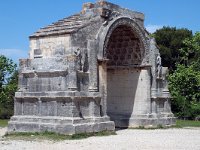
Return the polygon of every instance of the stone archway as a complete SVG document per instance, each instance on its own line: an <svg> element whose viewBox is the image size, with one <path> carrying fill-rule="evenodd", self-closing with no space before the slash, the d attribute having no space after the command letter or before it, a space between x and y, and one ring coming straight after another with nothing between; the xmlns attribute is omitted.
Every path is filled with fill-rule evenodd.
<svg viewBox="0 0 200 150"><path fill-rule="evenodd" d="M102 116L109 116L111 120L115 122L116 127L122 127L139 126L143 121L147 117L151 110L150 106L151 102L150 95L150 87L151 81L150 76L149 57L149 53L148 42L145 36L144 29L136 22L130 18L121 16L116 18L109 22L107 26L101 27L96 37L98 47L97 56L98 60L99 84L99 90L102 96L101 107L102 105Z"/></svg>
<svg viewBox="0 0 200 150"><path fill-rule="evenodd" d="M105 55L108 60L107 65L107 113L113 122L114 121L116 126L121 127L125 127L129 126L129 120L133 114L135 98L137 98L137 92L138 82L140 74L140 70L136 67L141 65L144 55L144 49L138 36L130 26L126 25L120 25L114 29L109 38L105 51Z"/></svg>

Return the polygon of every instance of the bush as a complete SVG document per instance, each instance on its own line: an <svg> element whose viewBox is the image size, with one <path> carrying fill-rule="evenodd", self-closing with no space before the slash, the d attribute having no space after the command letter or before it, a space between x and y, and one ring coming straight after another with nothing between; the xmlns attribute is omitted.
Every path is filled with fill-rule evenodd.
<svg viewBox="0 0 200 150"><path fill-rule="evenodd" d="M17 84L18 74L16 68L17 67L15 63L10 59L9 59L2 55L0 55L0 119L7 119L11 116L13 115L14 103L14 95L17 89Z"/></svg>
<svg viewBox="0 0 200 150"><path fill-rule="evenodd" d="M195 119L200 113L200 72L195 70L193 66L194 65L187 67L183 65L178 65L177 69L173 74L169 75L169 87L171 94L173 98L172 103L172 111L178 116L176 117L191 119Z"/></svg>

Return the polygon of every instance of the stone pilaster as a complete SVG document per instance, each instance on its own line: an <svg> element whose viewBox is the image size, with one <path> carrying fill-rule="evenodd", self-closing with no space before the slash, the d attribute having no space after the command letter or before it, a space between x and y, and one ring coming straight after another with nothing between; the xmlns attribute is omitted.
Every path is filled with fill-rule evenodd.
<svg viewBox="0 0 200 150"><path fill-rule="evenodd" d="M101 115L103 116L107 116L107 69L106 60L105 62L101 62L99 65L99 80L101 84L100 86L100 90L99 88L101 95L102 93L101 108Z"/></svg>
<svg viewBox="0 0 200 150"><path fill-rule="evenodd" d="M150 68L145 68L144 72L145 70L146 82L146 91L147 89L146 93L147 91L146 105L146 111L148 114L151 113L151 91L150 93L151 89L151 83L150 72Z"/></svg>
<svg viewBox="0 0 200 150"><path fill-rule="evenodd" d="M53 101L54 109L54 116L57 116L57 111L58 113L57 106L57 101Z"/></svg>
<svg viewBox="0 0 200 150"><path fill-rule="evenodd" d="M15 99L17 98L14 98L14 115L20 115L19 112L21 110L19 106L19 102Z"/></svg>
<svg viewBox="0 0 200 150"><path fill-rule="evenodd" d="M96 41L94 40L88 40L87 46L89 55L88 54L89 58L89 91L92 92L97 92L98 90L98 81L97 66L97 58L96 45Z"/></svg>
<svg viewBox="0 0 200 150"><path fill-rule="evenodd" d="M151 111L152 115L154 115L158 112L157 111L156 99L152 99L151 107Z"/></svg>
<svg viewBox="0 0 200 150"><path fill-rule="evenodd" d="M69 66L68 71L68 89L71 91L76 91L78 90L77 83L77 56L75 55L71 55L67 57Z"/></svg>
<svg viewBox="0 0 200 150"><path fill-rule="evenodd" d="M164 113L171 113L170 100L168 99L166 99L164 103Z"/></svg>
<svg viewBox="0 0 200 150"><path fill-rule="evenodd" d="M18 78L18 84L19 90L17 91L22 92L27 90L27 80L24 76L22 72L25 70L26 70L28 61L27 59L20 59L19 73Z"/></svg>
<svg viewBox="0 0 200 150"><path fill-rule="evenodd" d="M42 107L42 103L41 98L38 98L38 116L41 116L42 114L42 109L41 111Z"/></svg>

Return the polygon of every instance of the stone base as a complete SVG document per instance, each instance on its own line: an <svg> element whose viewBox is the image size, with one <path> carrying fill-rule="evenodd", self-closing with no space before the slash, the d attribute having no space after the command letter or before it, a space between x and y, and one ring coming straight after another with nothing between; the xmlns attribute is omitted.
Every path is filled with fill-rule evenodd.
<svg viewBox="0 0 200 150"><path fill-rule="evenodd" d="M154 117L152 116L148 117L142 116L144 117L140 116L135 116L130 118L123 116L120 116L116 117L111 117L111 120L115 122L115 127L125 128L134 127L134 128L142 126L147 128L156 127L159 125L166 126L171 126L176 124L176 118L173 116L169 116L163 117L165 116L159 117Z"/></svg>
<svg viewBox="0 0 200 150"><path fill-rule="evenodd" d="M21 132L45 132L45 131L68 135L83 133L88 133L104 131L113 131L115 130L115 126L113 121L110 121L109 117L103 117L87 118L81 119L83 118L77 118L57 117L51 117L25 116L13 116L9 122L8 125L8 134L12 133Z"/></svg>

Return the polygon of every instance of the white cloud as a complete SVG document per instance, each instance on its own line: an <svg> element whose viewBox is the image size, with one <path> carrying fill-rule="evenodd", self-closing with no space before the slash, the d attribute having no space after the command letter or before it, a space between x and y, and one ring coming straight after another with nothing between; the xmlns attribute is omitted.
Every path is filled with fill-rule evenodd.
<svg viewBox="0 0 200 150"><path fill-rule="evenodd" d="M17 49L6 49L0 48L0 55L3 55L11 59L16 63L20 62L19 61L19 59L24 58L28 58L28 51Z"/></svg>
<svg viewBox="0 0 200 150"><path fill-rule="evenodd" d="M153 33L157 30L162 28L164 26L162 25L154 25L150 24L146 26L146 30L151 33Z"/></svg>

